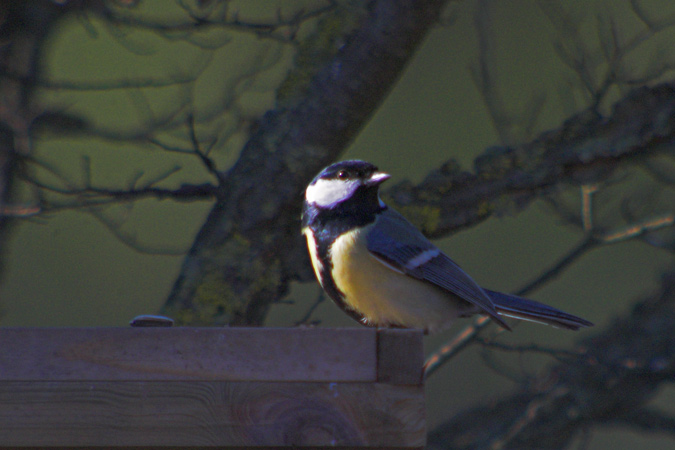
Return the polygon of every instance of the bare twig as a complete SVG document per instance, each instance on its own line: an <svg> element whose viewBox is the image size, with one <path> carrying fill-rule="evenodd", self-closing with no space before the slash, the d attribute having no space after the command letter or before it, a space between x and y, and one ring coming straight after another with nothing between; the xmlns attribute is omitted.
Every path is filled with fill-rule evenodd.
<svg viewBox="0 0 675 450"><path fill-rule="evenodd" d="M631 73L630 65L625 61L632 53L657 35L675 26L675 15L658 17L658 19L650 19L647 13L637 0L631 0L631 7L634 14L645 24L645 28L628 37L620 30L616 20L609 13L603 12L596 16L598 39L597 51L592 45L591 41L581 33L581 16L573 18L557 3L545 1L538 2L539 7L552 24L557 28L561 38L559 42L554 43L554 47L562 62L575 73L589 98L590 102L587 106L592 110L597 112L613 86L630 86L645 83L650 80L654 80L675 67L673 61L666 58L653 58L654 63L644 69L642 74Z"/></svg>
<svg viewBox="0 0 675 450"><path fill-rule="evenodd" d="M294 323L294 326L298 326L317 323L315 322L310 322L310 318L315 311L322 303L325 299L325 293L323 289L319 289L319 293L317 296L316 300L312 303L303 316Z"/></svg>
<svg viewBox="0 0 675 450"><path fill-rule="evenodd" d="M458 333L452 339L436 350L426 359L424 366L424 371L425 379L429 377L445 363L451 359L470 344L473 343L479 332L492 322L487 316L481 316L473 320L472 324L466 327Z"/></svg>
<svg viewBox="0 0 675 450"><path fill-rule="evenodd" d="M622 318L596 336L582 341L577 346L584 355L562 356L564 362L553 367L536 379L530 381L508 396L489 405L465 411L431 432L428 443L429 449L474 449L531 448L562 449L569 445L578 433L586 434L596 426L626 424L656 432L673 433L673 418L652 409L644 409L656 391L665 383L671 383L675 372L675 354L672 350L675 338L675 274L671 273L663 277L660 291L638 303ZM614 416L620 419L612 424Z"/></svg>
<svg viewBox="0 0 675 450"><path fill-rule="evenodd" d="M473 19L478 38L479 57L477 62L469 68L473 82L481 96L494 127L499 136L501 145L512 145L530 138L539 118L546 101L546 95L542 93L533 93L529 99L520 107L520 111L513 111L514 105L507 105L500 90L500 79L498 71L498 55L497 39L495 35L492 11L493 4L488 1L480 0Z"/></svg>
<svg viewBox="0 0 675 450"><path fill-rule="evenodd" d="M192 114L188 114L187 124L189 132L190 140L192 144L192 153L198 157L204 166L218 181L220 185L224 184L226 180L225 176L219 171L217 169L214 162L208 155L209 150L205 151L202 151L200 143L196 133L195 126L194 117Z"/></svg>
<svg viewBox="0 0 675 450"><path fill-rule="evenodd" d="M520 289L514 294L523 296L537 289L558 276L567 268L587 253L598 246L618 243L631 239L644 237L649 232L675 225L675 216L671 214L665 214L641 221L610 232L595 232L591 228L582 241L554 264ZM425 376L428 377L432 374L441 366L473 342L478 342L486 345L479 336L479 332L491 321L485 315L475 321L430 355L425 364ZM590 193L595 192L597 188L582 187L583 196L582 207L582 219L581 228L590 227L591 206ZM505 349L510 347L503 344L490 344ZM525 351L520 347L511 347L515 351ZM529 346L535 351L533 346Z"/></svg>
<svg viewBox="0 0 675 450"><path fill-rule="evenodd" d="M336 2L329 1L312 9L301 9L285 19L279 11L272 22L259 22L243 20L237 11L230 11L226 9L215 14L204 10L198 11L194 8L189 8L183 3L183 7L188 14L184 17L188 20L178 20L163 22L151 20L129 12L121 8L106 8L99 12L106 22L112 25L146 30L168 38L175 39L177 35L188 40L194 32L210 29L251 33L259 37L287 42L295 34L291 32L280 32L284 30L293 30L308 20L322 15L336 7ZM229 7L226 2L225 8Z"/></svg>
<svg viewBox="0 0 675 450"><path fill-rule="evenodd" d="M587 354L585 351L578 351L563 349L557 349L539 346L535 344L521 345L508 344L486 339L478 336L475 341L482 346L497 349L504 352L527 353L538 353L560 359L564 357L581 357Z"/></svg>

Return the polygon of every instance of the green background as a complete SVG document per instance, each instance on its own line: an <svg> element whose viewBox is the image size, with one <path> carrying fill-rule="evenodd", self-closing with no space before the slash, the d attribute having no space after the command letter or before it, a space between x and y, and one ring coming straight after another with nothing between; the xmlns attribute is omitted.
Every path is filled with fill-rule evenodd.
<svg viewBox="0 0 675 450"><path fill-rule="evenodd" d="M158 312L172 286L186 252L212 204L209 200L189 203L145 200L97 212L115 223L128 236L161 254L145 254L122 244L95 216L84 211L66 210L20 222L13 232L0 289L3 326L125 326L134 315ZM112 89L100 90L44 89L38 98L47 104L89 117L97 128L112 136L133 137L188 96L194 104L204 135L219 137L213 156L221 170L233 163L246 136L236 120L254 118L273 106L275 88L294 59L292 50L243 33L217 32L201 38L218 50L210 50L140 32L118 37L95 19L72 19L64 22L48 45L45 68L50 79L77 81L143 77L164 79L205 66L195 85L152 89ZM470 73L480 57L475 18L479 1L452 2L445 14L446 22L432 31L383 105L343 156L370 160L394 176L389 184L407 179L417 182L447 159L456 158L465 169L471 169L473 159L488 147L503 143ZM485 1L495 47L489 61L503 105L514 118L527 113L534 97L545 95L544 105L531 131L512 128L514 142L530 140L542 131L559 127L565 119L585 105L575 74L564 65L553 46L566 38L547 18L538 1ZM494 290L513 291L535 277L583 238L582 231L567 224L541 201L515 216L495 218L436 243L480 283ZM628 307L633 299L656 290L659 273L673 260L671 255L634 241L595 249L531 297L594 321L600 329ZM82 179L81 155L90 156L92 181L102 186L121 187L141 169L149 180L178 164L183 170L163 183L170 187L185 182L201 183L210 180L196 158L165 152L122 139L40 136L33 142L34 154L75 180ZM428 381L428 421L431 428L471 404L485 402L512 388L514 383L486 366L479 348L469 349L448 364ZM625 1L557 1L581 27L580 34L589 48L600 52L603 18L612 17L622 37L629 38L644 29ZM594 430L590 448L672 448L672 439L613 430ZM295 303L275 305L269 317L269 326L291 326L320 292L316 283L295 284L288 298ZM564 348L591 330L575 333L524 323L503 340ZM674 32L666 30L626 55L637 75L656 58L675 58ZM491 356L521 378L533 375L550 361L537 355L513 356L491 352ZM324 326L359 326L326 300L313 315ZM640 1L655 18L675 15L674 1ZM612 199L621 193L608 185L594 197L600 214L616 206ZM425 346L430 352L468 322L464 320L442 335L427 338ZM671 387L654 399L661 407L669 407L675 397ZM564 195L578 209L580 188L569 186ZM604 112L625 90L611 91ZM252 82L245 74L260 71L261 64L266 67ZM248 14L266 16L251 3ZM624 174L639 183L640 173ZM225 104L232 114L218 115ZM30 203L31 189L25 189L25 200ZM597 73L600 79L604 67L599 63ZM150 12L152 2L143 2Z"/></svg>

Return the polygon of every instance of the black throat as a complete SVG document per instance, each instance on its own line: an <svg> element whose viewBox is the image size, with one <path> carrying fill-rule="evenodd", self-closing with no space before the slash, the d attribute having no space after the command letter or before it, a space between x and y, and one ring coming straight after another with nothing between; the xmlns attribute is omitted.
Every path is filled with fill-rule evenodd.
<svg viewBox="0 0 675 450"><path fill-rule="evenodd" d="M367 187L363 186L356 190L350 198L331 207L322 207L305 202L303 208L303 228L309 226L315 233L320 233L327 236L333 236L333 240L343 233L352 229L365 226L373 222L378 214L387 208L380 204L377 187Z"/></svg>
<svg viewBox="0 0 675 450"><path fill-rule="evenodd" d="M332 276L333 264L329 256L330 248L339 236L353 229L364 227L374 222L379 214L387 209L386 205L381 205L379 200L377 187L361 187L349 199L338 204L332 208L318 207L305 201L303 208L303 228L308 227L312 232L316 241L318 257L323 267L320 274L322 287L338 306L358 321L363 322L364 317L360 314L348 307L344 300L344 294L336 285Z"/></svg>

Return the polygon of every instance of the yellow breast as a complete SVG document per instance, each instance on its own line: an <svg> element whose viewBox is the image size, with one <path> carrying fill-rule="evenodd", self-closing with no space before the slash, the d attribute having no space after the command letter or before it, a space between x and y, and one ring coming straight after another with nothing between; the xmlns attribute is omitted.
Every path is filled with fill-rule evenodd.
<svg viewBox="0 0 675 450"><path fill-rule="evenodd" d="M332 274L336 285L344 294L347 305L364 316L370 324L380 326L395 325L437 331L450 325L464 305L451 294L426 282L408 276L383 263L369 252L366 245L368 227L353 230L340 236L330 248L333 269Z"/></svg>

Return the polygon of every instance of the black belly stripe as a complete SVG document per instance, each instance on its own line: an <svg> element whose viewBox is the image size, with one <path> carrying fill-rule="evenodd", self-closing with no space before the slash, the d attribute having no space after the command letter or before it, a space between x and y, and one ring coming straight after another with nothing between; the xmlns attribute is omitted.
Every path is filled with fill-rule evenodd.
<svg viewBox="0 0 675 450"><path fill-rule="evenodd" d="M333 266L329 256L330 248L337 238L330 239L318 237L315 235L318 257L322 265L322 268L320 273L322 286L324 290L334 302L341 309L354 319L367 325L367 321L365 320L365 316L356 311L346 303L344 293L338 288L332 275Z"/></svg>
<svg viewBox="0 0 675 450"><path fill-rule="evenodd" d="M331 247L339 236L353 229L366 226L375 221L377 215L388 208L379 204L376 200L364 203L361 198L354 198L344 202L336 209L321 209L305 202L303 212L303 227L309 227L313 234L317 247L317 255L322 267L320 273L321 283L324 290L338 306L350 316L363 324L372 326L363 315L349 306L345 300L345 294L338 288L332 275L333 265L329 256ZM362 204L377 204L375 209L367 211L363 209ZM376 189L373 195L377 195Z"/></svg>

